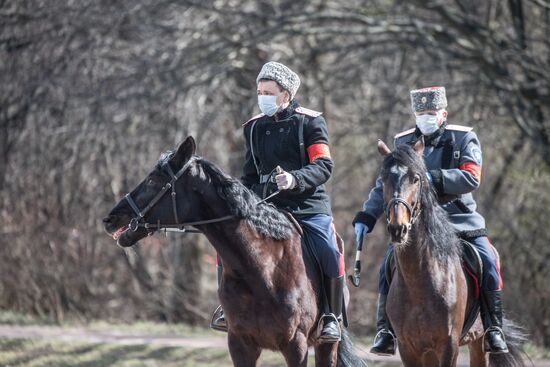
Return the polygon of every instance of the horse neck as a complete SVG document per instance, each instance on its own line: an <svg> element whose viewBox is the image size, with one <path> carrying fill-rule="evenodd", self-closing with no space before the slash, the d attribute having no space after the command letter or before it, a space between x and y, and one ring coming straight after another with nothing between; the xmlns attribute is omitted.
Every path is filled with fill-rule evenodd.
<svg viewBox="0 0 550 367"><path fill-rule="evenodd" d="M216 223L203 225L198 227L205 235L221 257L229 259L235 257L240 258L240 250L245 247L245 241L242 235L242 220L236 218ZM205 193L200 201L201 214L204 220L210 219L226 217L231 214L229 210L221 198L217 200L213 199L217 196L213 193Z"/></svg>
<svg viewBox="0 0 550 367"><path fill-rule="evenodd" d="M296 232L287 239L276 240L271 237L259 233L252 221L237 218L198 227L206 236L221 258L224 269L224 276L233 276L240 279L247 278L246 282L251 286L255 284L265 289L265 284L272 283L274 277L279 279L283 273L295 274L298 270L305 273L300 244L299 236ZM216 174L210 173L201 177L210 176L210 180L202 181L200 186L204 189L201 195L199 204L202 218L206 219L219 218L231 214L230 206L233 199L228 202L220 196L215 184Z"/></svg>
<svg viewBox="0 0 550 367"><path fill-rule="evenodd" d="M199 228L203 232L218 254L222 259L225 274L234 274L239 277L245 275L252 275L256 277L265 277L266 272L270 270L271 259L285 252L291 241L277 241L267 238L262 238L250 224L244 219L236 218L214 224L204 225ZM225 216L230 214L228 209L222 199L215 201L211 199L205 200L201 203L204 212L211 218L216 218Z"/></svg>
<svg viewBox="0 0 550 367"><path fill-rule="evenodd" d="M424 230L422 220L419 220L413 227L409 243L402 248L395 249L395 256L398 275L407 286L417 289L419 284L430 284L432 285L440 280L440 272L449 268L449 262L438 258L434 256L430 240Z"/></svg>
<svg viewBox="0 0 550 367"><path fill-rule="evenodd" d="M217 253L223 260L223 265L226 270L232 269L236 271L242 271L247 267L246 265L251 263L253 258L250 245L246 239L244 227L246 227L244 220L234 219L219 224L206 226L202 230L209 241L215 249Z"/></svg>

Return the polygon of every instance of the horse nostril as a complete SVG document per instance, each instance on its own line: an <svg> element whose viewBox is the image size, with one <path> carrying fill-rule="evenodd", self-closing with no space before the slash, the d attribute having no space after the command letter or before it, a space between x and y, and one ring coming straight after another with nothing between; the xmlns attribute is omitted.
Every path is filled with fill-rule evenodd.
<svg viewBox="0 0 550 367"><path fill-rule="evenodd" d="M111 223L114 218L113 216L108 216L102 219L102 220L104 224L108 224Z"/></svg>
<svg viewBox="0 0 550 367"><path fill-rule="evenodd" d="M407 232L408 230L406 225L402 225L401 228L401 233L402 237L403 237L407 235Z"/></svg>
<svg viewBox="0 0 550 367"><path fill-rule="evenodd" d="M396 226L392 227L391 231L391 235L395 238L400 238L400 228L399 226Z"/></svg>

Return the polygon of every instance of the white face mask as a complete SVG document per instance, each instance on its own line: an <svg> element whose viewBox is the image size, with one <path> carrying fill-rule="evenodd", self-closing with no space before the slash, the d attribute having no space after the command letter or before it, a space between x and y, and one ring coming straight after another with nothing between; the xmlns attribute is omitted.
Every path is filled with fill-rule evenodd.
<svg viewBox="0 0 550 367"><path fill-rule="evenodd" d="M271 95L258 95L258 105L262 113L263 113L268 116L273 116L279 110L279 106L277 104L277 96Z"/></svg>
<svg viewBox="0 0 550 367"><path fill-rule="evenodd" d="M424 114L426 115L416 115L416 124L419 129L422 133L422 134L427 136L432 134L439 129L439 113L435 115Z"/></svg>

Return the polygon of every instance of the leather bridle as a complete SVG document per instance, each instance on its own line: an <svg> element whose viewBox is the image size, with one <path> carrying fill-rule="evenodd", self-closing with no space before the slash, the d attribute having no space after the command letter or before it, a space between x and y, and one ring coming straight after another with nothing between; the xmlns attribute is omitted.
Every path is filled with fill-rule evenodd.
<svg viewBox="0 0 550 367"><path fill-rule="evenodd" d="M406 224L407 228L407 231L409 231L418 218L421 211L420 202L421 195L422 189L422 181L421 177L417 177L419 180L419 187L417 191L416 196L414 207L409 204L404 198L396 195L387 203L385 210L386 220L388 229L391 221L390 214L391 208L399 204L401 204L405 206L410 215L408 223Z"/></svg>
<svg viewBox="0 0 550 367"><path fill-rule="evenodd" d="M165 184L162 188L143 210L140 210L129 192L124 197L136 215L129 223L129 229L136 232L138 228L145 228L151 234L158 230L167 229L175 229L184 232L201 233L201 231L193 229L189 230L184 227L189 226L195 226L220 222L229 220L234 218L233 214L218 218L206 220L190 222L179 222L177 207L176 193L175 186L176 182L197 158L193 157L175 174L167 161L160 167L170 175L171 181ZM144 218L147 213L154 207L169 190L171 191L172 204L175 224L161 224L159 220L157 223L147 223Z"/></svg>

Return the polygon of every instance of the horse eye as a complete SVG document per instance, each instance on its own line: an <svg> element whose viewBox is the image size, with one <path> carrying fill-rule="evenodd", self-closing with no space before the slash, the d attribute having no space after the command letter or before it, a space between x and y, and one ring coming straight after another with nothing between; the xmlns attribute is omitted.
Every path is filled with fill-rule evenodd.
<svg viewBox="0 0 550 367"><path fill-rule="evenodd" d="M151 178L148 179L146 184L149 186L151 186L155 185L155 181Z"/></svg>
<svg viewBox="0 0 550 367"><path fill-rule="evenodd" d="M416 184L419 182L419 176L415 175L413 179L413 183Z"/></svg>

